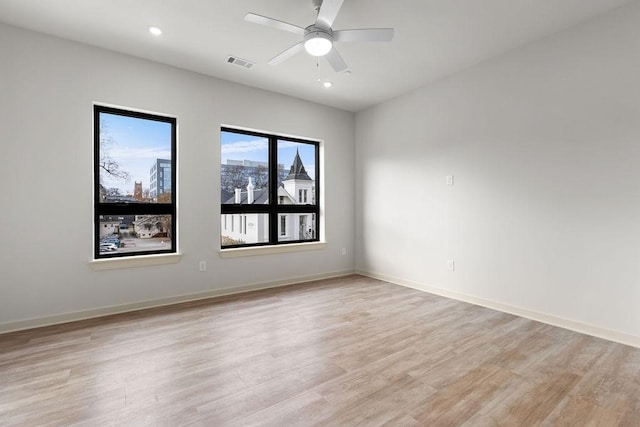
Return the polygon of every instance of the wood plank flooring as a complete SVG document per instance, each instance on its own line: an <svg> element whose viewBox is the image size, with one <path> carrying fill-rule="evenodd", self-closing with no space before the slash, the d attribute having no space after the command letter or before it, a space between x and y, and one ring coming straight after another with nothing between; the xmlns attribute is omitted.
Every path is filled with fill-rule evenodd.
<svg viewBox="0 0 640 427"><path fill-rule="evenodd" d="M64 425L95 426L115 425L268 426L346 426L350 425L429 426L640 426L640 350L487 309L355 275L333 279L0 335L0 426Z"/></svg>

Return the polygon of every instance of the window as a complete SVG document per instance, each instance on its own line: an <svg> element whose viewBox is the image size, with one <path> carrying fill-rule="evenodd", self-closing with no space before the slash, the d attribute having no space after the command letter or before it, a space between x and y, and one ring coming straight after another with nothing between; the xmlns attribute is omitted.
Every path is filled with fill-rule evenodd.
<svg viewBox="0 0 640 427"><path fill-rule="evenodd" d="M94 202L95 243L94 254L95 259L176 252L176 196L175 192L176 168L176 118L95 105L94 110ZM166 181L156 180L158 168L164 173Z"/></svg>
<svg viewBox="0 0 640 427"><path fill-rule="evenodd" d="M221 248L225 248L296 243L319 240L319 201L316 197L319 193L319 142L226 128L221 129ZM246 218L239 232L224 226L229 215L233 219L234 214L241 214Z"/></svg>

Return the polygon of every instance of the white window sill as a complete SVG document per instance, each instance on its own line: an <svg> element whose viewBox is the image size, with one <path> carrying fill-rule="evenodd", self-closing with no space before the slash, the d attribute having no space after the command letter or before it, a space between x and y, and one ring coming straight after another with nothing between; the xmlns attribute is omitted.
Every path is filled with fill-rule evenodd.
<svg viewBox="0 0 640 427"><path fill-rule="evenodd" d="M152 255L141 255L128 257L103 259L93 260L89 262L90 268L95 271L139 267L160 265L173 264L177 263L182 259L182 254L156 254Z"/></svg>
<svg viewBox="0 0 640 427"><path fill-rule="evenodd" d="M249 247L237 248L221 249L219 253L221 258L231 258L252 256L276 254L287 253L316 250L320 250L326 248L326 242L310 242L308 243L301 243L267 246Z"/></svg>

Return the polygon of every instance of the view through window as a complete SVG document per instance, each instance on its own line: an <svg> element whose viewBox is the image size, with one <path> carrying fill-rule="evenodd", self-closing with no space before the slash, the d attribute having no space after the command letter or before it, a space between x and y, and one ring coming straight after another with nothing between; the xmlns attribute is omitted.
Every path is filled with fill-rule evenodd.
<svg viewBox="0 0 640 427"><path fill-rule="evenodd" d="M319 142L259 133L223 128L221 132L221 248L318 241L319 195Z"/></svg>
<svg viewBox="0 0 640 427"><path fill-rule="evenodd" d="M175 207L176 193L175 167L176 163L176 118L131 111L96 105L94 109L94 144L95 162L94 166L95 200L95 258L104 258L147 254L176 252L176 211Z"/></svg>

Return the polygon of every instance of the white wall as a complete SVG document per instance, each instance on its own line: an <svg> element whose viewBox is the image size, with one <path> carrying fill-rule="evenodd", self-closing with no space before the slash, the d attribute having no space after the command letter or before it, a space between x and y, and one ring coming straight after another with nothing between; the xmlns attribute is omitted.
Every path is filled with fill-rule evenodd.
<svg viewBox="0 0 640 427"><path fill-rule="evenodd" d="M403 283L508 309L584 330L592 329L601 335L640 343L640 3L635 2L600 18L516 50L356 115L357 269ZM455 260L456 272L447 271L447 259ZM446 175L455 175L454 186L446 186Z"/></svg>
<svg viewBox="0 0 640 427"><path fill-rule="evenodd" d="M0 230L0 330L27 320L176 296L354 270L354 118L353 114L99 49L6 26L0 24L0 148L0 179L3 184ZM179 264L108 271L92 271L88 265L92 255L92 163L92 102L97 101L178 116L179 247L184 256ZM326 250L230 259L218 257L220 232L219 185L220 144L219 131L221 123L325 140ZM200 259L208 261L206 273L197 271ZM347 256L342 256L341 247L348 247ZM239 73L250 71L238 68Z"/></svg>

